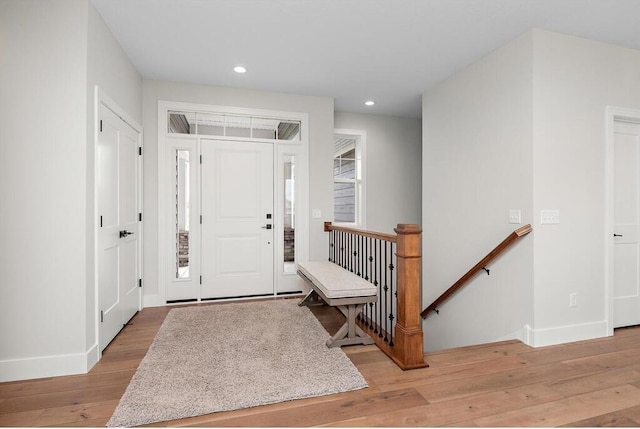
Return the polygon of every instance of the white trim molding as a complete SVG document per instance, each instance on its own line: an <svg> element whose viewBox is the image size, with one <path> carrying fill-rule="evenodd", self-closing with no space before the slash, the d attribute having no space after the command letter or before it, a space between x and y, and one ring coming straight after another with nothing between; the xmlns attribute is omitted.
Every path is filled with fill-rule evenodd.
<svg viewBox="0 0 640 429"><path fill-rule="evenodd" d="M532 329L530 325L524 325L523 342L528 345L534 347L540 347L554 345L603 337L607 336L607 321L592 322L581 324L539 329Z"/></svg>
<svg viewBox="0 0 640 429"><path fill-rule="evenodd" d="M86 374L99 359L99 353L98 346L96 343L91 349L84 353L71 354L18 359L0 361L0 382L5 382L31 379L79 374Z"/></svg>

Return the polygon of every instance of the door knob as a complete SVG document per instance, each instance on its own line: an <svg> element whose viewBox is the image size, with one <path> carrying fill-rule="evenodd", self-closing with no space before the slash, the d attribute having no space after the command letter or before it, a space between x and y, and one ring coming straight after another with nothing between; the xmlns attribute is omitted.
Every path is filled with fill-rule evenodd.
<svg viewBox="0 0 640 429"><path fill-rule="evenodd" d="M131 232L130 232L126 230L123 230L119 232L119 237L122 238L127 237L127 236L135 233Z"/></svg>
<svg viewBox="0 0 640 429"><path fill-rule="evenodd" d="M266 225L261 227L261 228L266 229L272 229L272 224L268 224Z"/></svg>

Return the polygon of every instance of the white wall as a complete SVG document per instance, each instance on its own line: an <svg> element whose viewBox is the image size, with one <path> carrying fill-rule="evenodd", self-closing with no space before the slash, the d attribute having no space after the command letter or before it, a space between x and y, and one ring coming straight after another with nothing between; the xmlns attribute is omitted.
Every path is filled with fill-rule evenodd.
<svg viewBox="0 0 640 429"><path fill-rule="evenodd" d="M323 222L333 218L332 193L332 157L333 135L333 99L241 89L216 87L161 81L143 80L143 118L145 154L144 159L144 207L145 219L144 232L145 238L144 263L145 305L160 305L158 298L158 245L157 241L158 221L158 167L157 153L158 145L158 101L170 101L249 108L308 113L310 122L309 173L309 190L310 208L320 209L323 215L321 219L310 219L309 224L310 231L309 246L311 259L325 259L328 247L328 236L323 231Z"/></svg>
<svg viewBox="0 0 640 429"><path fill-rule="evenodd" d="M366 166L365 170L366 196L366 229L381 232L392 233L398 223L410 223L421 224L421 156L422 151L421 136L421 120L417 119L343 112L335 112L334 123L336 128L366 130Z"/></svg>
<svg viewBox="0 0 640 429"><path fill-rule="evenodd" d="M2 306L0 316L0 381L14 378L13 370L27 369L37 372L38 367L24 360L32 358L60 369L67 365L55 356L68 355L70 360L79 359L85 351L86 211L86 121L86 4L83 0L58 2L9 0L0 3L0 38L2 42L0 114L4 120L0 129L0 199L2 206L0 232L3 243L0 260L0 271L2 275Z"/></svg>
<svg viewBox="0 0 640 429"><path fill-rule="evenodd" d="M507 223L509 209L521 209L523 225L533 221L532 136L532 35L526 34L423 94L423 162L422 205L423 247L423 309L471 268L518 226ZM429 350L521 337L524 325L533 321L533 241L530 235L489 266L490 276L482 272L440 307L440 314L431 313L424 322L425 348Z"/></svg>
<svg viewBox="0 0 640 429"><path fill-rule="evenodd" d="M605 240L613 240L607 234L605 196L605 109L609 105L640 110L640 51L628 49L545 31L534 30L534 172L534 220L539 223L539 211L543 209L560 209L560 225L537 225L535 235L534 266L535 313L532 343L538 345L603 336L607 333L605 270ZM569 308L569 293L577 293L577 307Z"/></svg>
<svg viewBox="0 0 640 429"><path fill-rule="evenodd" d="M91 252L92 221L88 216L93 204L87 178L92 175L87 160L91 154L93 139L89 140L87 109L90 98L87 89L89 85L87 53L89 47L88 28L95 26L95 16L90 20L90 6L88 0L47 1L43 0L9 0L0 2L0 114L3 119L0 136L0 235L4 244L0 256L1 287L0 330L0 381L32 378L86 372L95 359L95 301ZM100 83L103 79L96 74L93 79Z"/></svg>

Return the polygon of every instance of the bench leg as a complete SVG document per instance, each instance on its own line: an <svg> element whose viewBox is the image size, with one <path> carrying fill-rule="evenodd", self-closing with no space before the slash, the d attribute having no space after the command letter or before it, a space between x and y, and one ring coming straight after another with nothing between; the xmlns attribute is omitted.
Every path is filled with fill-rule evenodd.
<svg viewBox="0 0 640 429"><path fill-rule="evenodd" d="M324 302L318 294L317 294L315 290L311 289L309 293L297 304L300 306L311 306L322 305L325 303Z"/></svg>
<svg viewBox="0 0 640 429"><path fill-rule="evenodd" d="M345 323L334 336L327 340L326 347L335 347L360 344L364 345L373 344L374 340L357 326L356 321L356 316L361 310L364 304L352 304L345 306L338 306L339 310L344 314L347 319Z"/></svg>

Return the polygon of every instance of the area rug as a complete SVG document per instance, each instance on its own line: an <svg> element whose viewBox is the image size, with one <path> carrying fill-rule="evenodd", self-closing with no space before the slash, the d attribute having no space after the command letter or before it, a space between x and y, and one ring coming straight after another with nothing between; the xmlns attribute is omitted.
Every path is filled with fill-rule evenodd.
<svg viewBox="0 0 640 429"><path fill-rule="evenodd" d="M200 307L177 308L170 311L125 392L107 426L112 427L127 427L206 414L360 389L367 387L366 381L340 348L327 348L325 343L329 335L307 307L298 307L297 300L290 299L242 303L233 303Z"/></svg>

